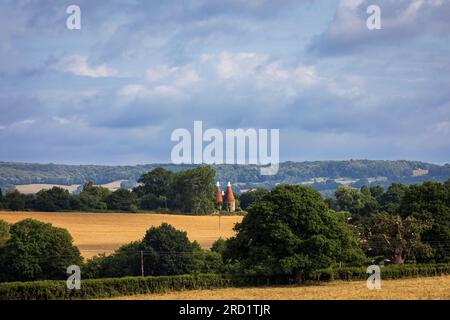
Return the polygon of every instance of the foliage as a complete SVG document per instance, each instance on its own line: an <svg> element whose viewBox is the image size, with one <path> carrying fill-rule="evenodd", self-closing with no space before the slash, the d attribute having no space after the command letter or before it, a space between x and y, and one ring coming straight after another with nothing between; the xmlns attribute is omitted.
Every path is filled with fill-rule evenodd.
<svg viewBox="0 0 450 320"><path fill-rule="evenodd" d="M93 182L88 182L83 185L83 188L78 197L80 201L81 209L84 210L107 210L107 205L104 200L109 196L111 192L106 188L99 186L94 186Z"/></svg>
<svg viewBox="0 0 450 320"><path fill-rule="evenodd" d="M167 223L164 223L158 227L152 227L148 229L143 240L128 244L121 247L109 256L97 256L89 260L85 266L86 274L91 278L117 277L130 276L137 276L141 275L141 259L142 259L145 275L166 275L187 274L197 272L215 272L219 270L221 262L221 257L219 253L202 250L197 242L190 242L185 232L177 230Z"/></svg>
<svg viewBox="0 0 450 320"><path fill-rule="evenodd" d="M58 187L54 187L48 190L43 190L39 191L36 195L36 199L34 201L34 208L39 211L55 211L72 210L72 198L69 192L65 189L63 189Z"/></svg>
<svg viewBox="0 0 450 320"><path fill-rule="evenodd" d="M50 224L44 223L31 219L25 219L11 226L10 231L10 237L6 242L4 246L0 248L0 281L25 281L47 279L58 279L65 278L67 267L71 265L81 265L82 259L78 249L72 245L73 240L69 233L64 229L54 227Z"/></svg>
<svg viewBox="0 0 450 320"><path fill-rule="evenodd" d="M370 225L366 226L365 235L365 251L373 256L383 255L384 257L388 258L395 264L403 264L405 260L414 261L418 259L427 259L431 254L431 248L428 244L424 244L421 240L421 235L431 227L431 223L419 220L411 216L402 219L399 215L395 216L384 213L377 213L371 219Z"/></svg>
<svg viewBox="0 0 450 320"><path fill-rule="evenodd" d="M7 241L10 237L10 225L6 222L4 220L0 220L0 248L4 246Z"/></svg>
<svg viewBox="0 0 450 320"><path fill-rule="evenodd" d="M4 202L6 203L6 207L11 210L15 211L19 211L24 210L25 206L25 200L23 195L21 194L16 190L12 190L12 191L7 192L4 198Z"/></svg>
<svg viewBox="0 0 450 320"><path fill-rule="evenodd" d="M423 240L430 243L433 249L434 253L433 257L436 262L450 262L450 179L446 183L426 182L421 185L412 185L406 190L399 206L399 214L403 216L413 215L419 219L433 222L431 229L423 233Z"/></svg>
<svg viewBox="0 0 450 320"><path fill-rule="evenodd" d="M310 188L294 185L282 185L277 187L261 200L253 204L249 209L248 215L244 217L242 223L236 226L237 235L228 241L224 258L240 260L244 270L250 270L255 273L272 274L292 274L297 281L304 279L311 271L331 266L338 263L349 263L356 264L361 263L364 258L362 251L358 249L352 228L347 224L345 215L330 211L318 192Z"/></svg>
<svg viewBox="0 0 450 320"><path fill-rule="evenodd" d="M252 190L245 192L240 195L240 206L242 210L247 210L250 205L255 202L260 200L266 195L270 192L269 191L265 189L255 189L257 190Z"/></svg>
<svg viewBox="0 0 450 320"><path fill-rule="evenodd" d="M118 189L105 197L105 201L109 210L135 211L137 211L137 195L128 190L124 189Z"/></svg>

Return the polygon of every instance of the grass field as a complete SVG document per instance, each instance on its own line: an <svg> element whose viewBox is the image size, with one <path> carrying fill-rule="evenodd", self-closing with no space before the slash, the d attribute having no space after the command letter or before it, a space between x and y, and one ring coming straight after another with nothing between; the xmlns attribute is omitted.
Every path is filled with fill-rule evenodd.
<svg viewBox="0 0 450 320"><path fill-rule="evenodd" d="M227 238L234 234L233 227L235 223L241 221L242 216L196 216L147 213L143 214L121 213L83 213L79 212L71 213L17 212L0 212L0 219L13 223L27 218L31 218L45 222L51 223L55 226L65 228L70 232L74 239L75 244L80 250L83 257L88 258L100 253L110 254L121 245L143 238L147 229L151 226L157 226L164 222L170 223L176 228L187 232L190 240L196 240L204 248L210 248L213 242L220 237Z"/></svg>
<svg viewBox="0 0 450 320"><path fill-rule="evenodd" d="M406 300L414 300L423 299L432 300L441 299L450 300L450 276L442 276L440 277L428 277L393 280L382 280L380 290L369 290L366 285L366 281L336 281L319 285L303 286L288 286L245 288L231 288L208 290L199 290L175 292L163 294L140 295L115 298L122 300L162 300L166 299L185 300L277 300L350 300L391 300L395 299Z"/></svg>

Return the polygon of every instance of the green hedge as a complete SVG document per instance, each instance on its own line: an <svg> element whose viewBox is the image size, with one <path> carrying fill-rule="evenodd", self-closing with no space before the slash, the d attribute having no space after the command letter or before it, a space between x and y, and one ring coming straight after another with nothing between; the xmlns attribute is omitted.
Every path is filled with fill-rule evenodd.
<svg viewBox="0 0 450 320"><path fill-rule="evenodd" d="M399 265L381 266L381 279L394 279L416 277L422 277L446 275L450 275L450 264L409 264L404 265ZM343 267L345 268L333 269L325 269L317 271L310 276L310 280L319 281L342 280L366 280L369 274L366 273L367 267Z"/></svg>
<svg viewBox="0 0 450 320"><path fill-rule="evenodd" d="M53 280L45 281L0 283L0 300L84 299L91 299L140 294L160 293L171 291L233 287L289 284L293 282L291 278L286 276L254 276L206 274L197 275L162 276L154 277L134 277L82 280L81 290L67 290L65 281ZM395 279L402 278L446 275L450 274L450 264L429 264L425 265L406 265L381 267L381 279ZM309 281L350 280L367 280L366 267L346 267L348 268L331 269L331 268L320 270L311 274L308 278Z"/></svg>
<svg viewBox="0 0 450 320"><path fill-rule="evenodd" d="M132 277L82 280L80 290L70 290L66 289L66 282L56 280L29 282L18 282L4 283L0 284L0 300L22 300L77 299L90 299L139 294L158 293L170 291L185 290L218 288L227 287L253 286L279 284L286 284L288 280L286 277L271 277L202 274L198 275L161 276L155 277Z"/></svg>

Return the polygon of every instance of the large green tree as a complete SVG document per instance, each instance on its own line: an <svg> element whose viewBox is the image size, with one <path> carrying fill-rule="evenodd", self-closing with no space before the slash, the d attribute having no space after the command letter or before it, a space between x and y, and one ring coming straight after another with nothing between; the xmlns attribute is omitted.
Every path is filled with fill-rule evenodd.
<svg viewBox="0 0 450 320"><path fill-rule="evenodd" d="M195 255L198 251L199 247L197 243L189 241L186 232L178 230L165 222L158 227L152 227L147 231L142 243L142 249L145 253L144 261L145 265L145 274L150 275L170 275L191 273L195 269L196 263L196 259Z"/></svg>
<svg viewBox="0 0 450 320"><path fill-rule="evenodd" d="M382 256L389 259L395 264L402 264L407 260L414 261L428 259L431 255L431 247L421 241L421 236L423 232L430 229L431 223L419 220L411 216L403 218L385 213L376 213L371 218L371 223L368 225L363 233L365 239L364 246L367 253L373 256Z"/></svg>
<svg viewBox="0 0 450 320"><path fill-rule="evenodd" d="M159 167L142 175L138 181L141 185L133 189L133 191L140 196L151 194L155 195L157 197L162 196L166 196L169 192L174 174L170 171Z"/></svg>
<svg viewBox="0 0 450 320"><path fill-rule="evenodd" d="M330 211L319 193L311 188L295 185L279 185L261 200L254 203L241 223L236 225L237 235L228 241L224 255L226 259L235 259L241 262L242 270L268 274L291 274L298 282L311 272L317 269L329 267L340 263L356 265L362 262L364 258L363 252L358 247L353 228L347 224L347 218L346 214Z"/></svg>
<svg viewBox="0 0 450 320"><path fill-rule="evenodd" d="M10 236L3 247L0 248L0 281L28 281L48 279L62 279L66 277L66 270L69 265L77 265L81 266L82 260L79 250L73 244L73 239L67 230L54 227L50 224L31 219L26 219L12 225L10 229Z"/></svg>
<svg viewBox="0 0 450 320"><path fill-rule="evenodd" d="M171 208L196 214L211 214L214 210L214 184L215 172L211 166L203 165L193 169L180 171L175 174L170 190L169 201Z"/></svg>
<svg viewBox="0 0 450 320"><path fill-rule="evenodd" d="M433 221L431 229L424 232L422 238L425 242L429 242L433 249L434 253L433 257L436 262L450 262L450 183L441 183L428 181L420 185L411 185L405 192L398 209L401 216L405 217L411 215L425 221Z"/></svg>

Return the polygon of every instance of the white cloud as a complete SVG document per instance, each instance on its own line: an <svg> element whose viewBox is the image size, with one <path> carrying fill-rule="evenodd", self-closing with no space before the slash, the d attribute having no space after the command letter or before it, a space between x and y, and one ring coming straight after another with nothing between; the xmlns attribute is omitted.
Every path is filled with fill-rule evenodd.
<svg viewBox="0 0 450 320"><path fill-rule="evenodd" d="M164 64L149 68L146 72L146 77L147 83L141 84L130 84L121 88L118 93L120 96L132 98L136 97L147 98L151 97L172 98L186 98L191 91L201 80L194 66L190 64L175 66Z"/></svg>
<svg viewBox="0 0 450 320"><path fill-rule="evenodd" d="M58 123L61 124L66 124L70 122L71 121L67 119L62 117L54 116L53 115L52 120L53 120Z"/></svg>
<svg viewBox="0 0 450 320"><path fill-rule="evenodd" d="M153 83L157 82L179 88L183 87L187 87L195 84L201 80L194 66L190 64L186 65L178 66L173 66L165 64L152 67L147 70L146 75L147 80Z"/></svg>
<svg viewBox="0 0 450 320"><path fill-rule="evenodd" d="M104 64L94 67L89 66L88 62L88 58L86 56L76 55L71 55L73 56L66 57L63 62L63 66L64 70L78 76L84 76L96 78L103 77L108 77L113 76L117 74L116 70L108 67Z"/></svg>

